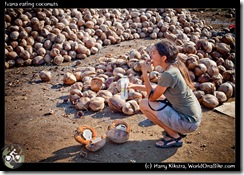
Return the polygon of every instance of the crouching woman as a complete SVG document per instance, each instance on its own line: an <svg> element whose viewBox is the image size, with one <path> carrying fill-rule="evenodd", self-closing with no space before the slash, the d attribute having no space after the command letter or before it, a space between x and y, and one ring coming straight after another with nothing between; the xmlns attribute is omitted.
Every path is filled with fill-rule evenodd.
<svg viewBox="0 0 244 175"><path fill-rule="evenodd" d="M156 147L162 148L175 147L181 147L183 143L182 139L189 133L193 132L200 126L202 115L202 110L199 102L193 92L194 88L194 85L190 78L189 72L184 63L177 59L178 50L174 43L167 39L163 39L154 45L150 55L151 59L146 61L142 66L142 76L144 81L144 85L139 85L130 83L128 87L137 90L145 90L147 93L147 98L142 99L139 104L141 112L150 120L162 128L163 128L165 135L160 141L156 142ZM151 84L147 73L151 66L152 63L154 67L161 66L164 71L161 74L157 84L154 86ZM158 100L163 99L165 100Z"/></svg>

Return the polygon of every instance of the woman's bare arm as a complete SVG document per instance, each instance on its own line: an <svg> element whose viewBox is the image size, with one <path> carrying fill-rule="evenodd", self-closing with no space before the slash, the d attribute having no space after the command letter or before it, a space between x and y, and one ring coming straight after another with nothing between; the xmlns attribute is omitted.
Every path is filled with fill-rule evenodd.
<svg viewBox="0 0 244 175"><path fill-rule="evenodd" d="M140 91L145 91L146 90L145 85L137 84L129 83L128 88L129 88Z"/></svg>
<svg viewBox="0 0 244 175"><path fill-rule="evenodd" d="M146 89L145 85L141 84L137 84L129 83L128 88L129 88L140 91L146 91ZM153 83L151 84L153 88L156 88L157 84Z"/></svg>

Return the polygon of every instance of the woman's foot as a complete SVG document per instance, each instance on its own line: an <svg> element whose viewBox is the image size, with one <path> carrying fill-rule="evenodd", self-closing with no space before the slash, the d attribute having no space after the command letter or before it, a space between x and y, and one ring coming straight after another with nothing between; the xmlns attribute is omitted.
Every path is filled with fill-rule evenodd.
<svg viewBox="0 0 244 175"><path fill-rule="evenodd" d="M156 142L156 145L155 146L159 148L163 148L176 147L180 147L184 144L183 143L181 140L182 138L180 134L178 138L175 138L171 136L168 135L162 139L161 140L161 141Z"/></svg>
<svg viewBox="0 0 244 175"><path fill-rule="evenodd" d="M179 132L177 133L183 138L187 137L187 134L183 134ZM169 134L165 131L163 131L162 134L163 135L167 136L168 138L169 136Z"/></svg>

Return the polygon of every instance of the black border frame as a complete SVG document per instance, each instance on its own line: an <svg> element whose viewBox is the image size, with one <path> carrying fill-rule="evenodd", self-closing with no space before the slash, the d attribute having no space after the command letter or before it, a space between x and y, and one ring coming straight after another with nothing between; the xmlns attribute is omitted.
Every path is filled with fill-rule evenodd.
<svg viewBox="0 0 244 175"><path fill-rule="evenodd" d="M78 8L76 7L85 8L152 8L219 8L236 8L236 62L236 69L237 75L241 71L241 66L240 62L242 59L240 51L241 27L240 19L241 17L241 5L240 1L231 1L225 2L221 0L215 0L213 5L213 1L206 0L203 2L189 1L171 0L166 2L162 1L151 1L148 3L143 3L133 2L138 4L137 6L132 6L132 1L122 1L122 4L115 5L116 2L110 0L104 1L93 1L79 2L78 0L73 2L57 1L53 1L44 0L40 1L27 1L30 3L47 2L51 3L51 2L59 4L55 7L45 7L48 8ZM147 167L154 166L155 163L147 163L149 164L141 163L96 163L94 170L94 163L52 163L50 166L50 163L23 163L23 165L17 169L10 169L5 166L1 160L0 169L4 171L9 171L20 172L24 171L28 172L32 171L36 171L47 172L54 171L58 172L63 171L92 171L96 172L107 171L111 171L111 168L116 171L131 172L145 172L153 171L158 172L158 171L162 172L162 169L152 169ZM218 166L233 165L233 164L224 163L191 163L191 164L203 166L212 166L215 164L216 168L192 168L186 170L182 168L174 168L166 170L168 171L181 171L185 172L190 171L198 172L202 171L211 172L219 171L220 172L232 171L241 172L241 142L240 144L241 139L240 135L241 131L241 110L240 108L242 103L241 100L241 93L240 89L241 85L240 79L240 75L236 76L236 134L236 159L235 168L231 169L222 168L221 170ZM5 131L3 130L1 138L1 148L5 147L4 142ZM20 2L18 1L5 1L1 3L4 3L3 8L9 8L5 6L5 2L9 3L14 2ZM183 165L187 166L187 163L171 163L177 166ZM4 106L3 109L3 114L1 118L2 120L1 124L4 124ZM2 82L4 82L5 76L3 72L2 77ZM1 19L4 20L4 14L2 13ZM4 88L3 86L3 100L4 98ZM2 41L4 41L4 36L2 35ZM4 25L4 21L2 21L3 27ZM2 70L6 69L3 66ZM166 164L164 163L158 163L161 164Z"/></svg>

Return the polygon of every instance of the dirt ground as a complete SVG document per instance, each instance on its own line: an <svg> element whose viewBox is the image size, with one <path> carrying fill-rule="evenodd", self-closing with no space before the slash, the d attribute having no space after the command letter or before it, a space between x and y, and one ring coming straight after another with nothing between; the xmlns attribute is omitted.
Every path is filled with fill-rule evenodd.
<svg viewBox="0 0 244 175"><path fill-rule="evenodd" d="M106 106L104 110L97 112L85 111L85 115L81 117L76 117L77 110L70 103L63 100L68 98L70 86L64 85L62 80L65 72L69 72L76 67L75 61L69 63L65 63L60 66L47 65L43 66L18 67L5 70L5 144L19 144L25 149L25 163L57 163L61 162L76 163L125 163L158 162L166 163L171 162L180 163L184 162L227 163L236 163L236 157L236 123L236 119L220 113L203 107L203 120L198 130L190 134L184 139L183 147L177 148L159 149L154 146L155 142L159 140L162 136L162 129L156 125L147 120L145 116L141 113L130 116L126 116L119 113L112 113L110 109ZM104 134L111 122L116 119L121 119L128 123L132 129L129 140L123 144L117 144L113 143L108 140L103 148L96 152L89 152L83 146L74 140L74 132L78 126L86 124L95 128L99 134ZM154 40L138 39L104 47L99 53L81 61L83 66L93 65L96 61L96 59L107 54L118 55L138 48L143 45L146 46L150 43L154 43L160 39ZM212 22L212 26L216 28L228 27L228 25L234 21L233 18L227 18L224 14L215 12L194 12L205 17L207 22ZM52 72L52 78L50 82L42 82L39 77L39 72L43 70L48 70ZM82 156L82 152L86 152L88 156Z"/></svg>

